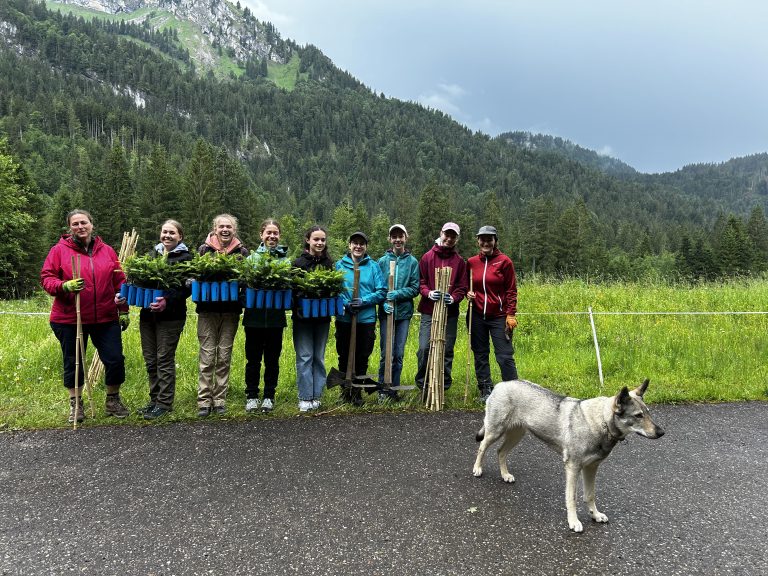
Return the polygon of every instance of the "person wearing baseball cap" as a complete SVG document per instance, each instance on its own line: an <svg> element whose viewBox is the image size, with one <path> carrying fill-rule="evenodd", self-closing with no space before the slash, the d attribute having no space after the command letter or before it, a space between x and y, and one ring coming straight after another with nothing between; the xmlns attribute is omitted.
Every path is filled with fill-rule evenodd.
<svg viewBox="0 0 768 576"><path fill-rule="evenodd" d="M400 380L403 364L403 357L411 319L414 312L413 299L419 294L419 274L418 261L405 246L408 236L405 226L401 224L394 224L389 229L388 239L392 247L377 261L386 283L388 284L391 264L394 263L393 289L387 292L386 300L379 308L380 334L380 346L381 350L379 370L379 383L384 382L387 335L387 316L394 315L392 358L392 386L401 386ZM379 390L379 401L398 400L398 395L396 391Z"/></svg>
<svg viewBox="0 0 768 576"><path fill-rule="evenodd" d="M484 403L492 391L491 371L489 361L491 340L501 372L502 380L506 381L518 379L512 340L513 331L516 326L517 294L515 269L512 260L498 249L498 232L494 226L486 225L480 228L476 235L479 253L469 258L467 263L468 273L472 275L472 282L467 297L472 308L470 332L471 336L470 344L473 352L477 383L479 390L479 400Z"/></svg>
<svg viewBox="0 0 768 576"><path fill-rule="evenodd" d="M367 255L368 236L359 230L349 236L349 252L335 264L335 269L344 272L344 292L340 295L344 305L344 314L336 316L336 347L339 363L338 368L340 372L345 373L347 369L351 336L352 317L356 317L355 361L353 367L353 376L363 378L367 374L368 362L375 343L376 305L384 302L387 292L387 286L376 262ZM361 388L343 388L341 397L343 401L358 406L363 404ZM354 293L354 269L359 269L358 292Z"/></svg>
<svg viewBox="0 0 768 576"><path fill-rule="evenodd" d="M459 312L459 304L467 293L467 280L466 263L457 251L456 246L460 233L460 227L455 222L447 222L442 226L440 235L430 250L423 255L419 263L419 290L421 297L418 306L421 317L419 329L419 344L417 354L418 366L415 380L418 387L423 390L426 375L430 343L431 327L434 303L442 298L447 305L446 338L444 360L444 389L448 389L452 383L451 375ZM444 293L436 290L435 269L449 266L452 270L449 289Z"/></svg>

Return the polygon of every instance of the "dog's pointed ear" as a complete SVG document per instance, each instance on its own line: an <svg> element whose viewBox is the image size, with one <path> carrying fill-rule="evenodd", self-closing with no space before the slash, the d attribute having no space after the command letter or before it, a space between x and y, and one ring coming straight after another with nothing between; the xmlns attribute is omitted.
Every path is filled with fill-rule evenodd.
<svg viewBox="0 0 768 576"><path fill-rule="evenodd" d="M615 414L619 415L623 414L626 404L630 398L628 389L625 385L614 398L613 405L613 410Z"/></svg>
<svg viewBox="0 0 768 576"><path fill-rule="evenodd" d="M633 394L641 398L642 398L649 384L649 380L647 377L640 386L634 390L633 389Z"/></svg>

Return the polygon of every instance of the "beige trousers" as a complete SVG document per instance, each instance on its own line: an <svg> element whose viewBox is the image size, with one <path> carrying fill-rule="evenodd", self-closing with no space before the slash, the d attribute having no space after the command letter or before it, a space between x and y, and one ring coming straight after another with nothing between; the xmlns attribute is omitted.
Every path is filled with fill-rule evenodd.
<svg viewBox="0 0 768 576"><path fill-rule="evenodd" d="M226 402L232 351L235 337L238 328L240 315L236 313L226 313L204 312L198 315L197 333L200 348L199 357L198 407L224 406Z"/></svg>

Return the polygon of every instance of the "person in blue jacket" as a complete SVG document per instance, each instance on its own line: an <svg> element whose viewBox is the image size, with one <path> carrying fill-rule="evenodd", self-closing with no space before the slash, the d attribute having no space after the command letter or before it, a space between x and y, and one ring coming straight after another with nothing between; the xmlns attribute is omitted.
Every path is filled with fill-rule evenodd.
<svg viewBox="0 0 768 576"><path fill-rule="evenodd" d="M391 383L394 387L400 385L404 351L411 321L414 311L413 299L419 294L419 270L418 261L406 247L408 235L405 226L401 224L394 224L389 229L388 237L391 247L377 262L388 287L391 263L395 263L393 290L387 292L386 301L379 307L381 357L379 368L379 383L384 383L385 361L387 337L387 319L389 315L394 315L392 358L392 372ZM379 401L398 400L397 391L382 390L379 391Z"/></svg>
<svg viewBox="0 0 768 576"><path fill-rule="evenodd" d="M336 346L339 362L338 370L346 374L349 352L352 316L356 316L357 320L355 350L355 362L353 373L359 381L364 378L368 368L368 361L375 343L376 305L383 302L386 296L387 288L377 263L367 255L368 236L359 230L349 236L349 252L334 265L336 269L344 272L344 283L345 289L341 296L344 307L344 314L336 317ZM359 406L363 404L361 388L343 388L341 400ZM353 298L353 281L355 264L360 272L358 297Z"/></svg>

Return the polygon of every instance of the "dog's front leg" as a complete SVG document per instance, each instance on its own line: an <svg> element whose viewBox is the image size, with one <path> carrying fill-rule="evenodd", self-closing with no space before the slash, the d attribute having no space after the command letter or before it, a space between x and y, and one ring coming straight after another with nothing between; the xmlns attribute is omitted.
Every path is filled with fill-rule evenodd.
<svg viewBox="0 0 768 576"><path fill-rule="evenodd" d="M576 495L580 470L580 466L576 463L566 459L565 464L566 485L565 492L565 499L569 528L575 532L583 532L583 524L579 521L577 511L577 500Z"/></svg>
<svg viewBox="0 0 768 576"><path fill-rule="evenodd" d="M590 514L592 518L595 522L604 523L608 522L608 517L597 509L595 498L596 476L597 470L600 462L595 462L583 468L582 473L584 497L584 502L588 505Z"/></svg>

